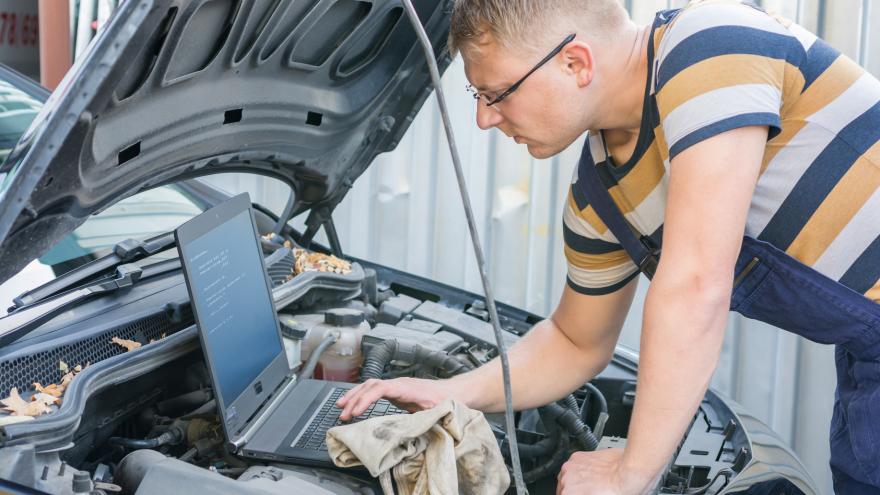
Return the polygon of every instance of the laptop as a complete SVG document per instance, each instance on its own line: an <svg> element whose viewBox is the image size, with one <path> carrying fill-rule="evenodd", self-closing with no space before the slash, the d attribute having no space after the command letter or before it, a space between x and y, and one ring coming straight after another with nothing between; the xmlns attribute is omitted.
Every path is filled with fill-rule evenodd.
<svg viewBox="0 0 880 495"><path fill-rule="evenodd" d="M219 414L229 450L238 455L270 461L279 461L315 465L331 465L325 442L326 430L340 423L338 418L341 411L335 403L353 384L309 379L299 380L290 371L285 352L249 196L242 193L197 216L179 227L175 232L178 249L205 359L212 382ZM357 419L404 412L383 399Z"/></svg>

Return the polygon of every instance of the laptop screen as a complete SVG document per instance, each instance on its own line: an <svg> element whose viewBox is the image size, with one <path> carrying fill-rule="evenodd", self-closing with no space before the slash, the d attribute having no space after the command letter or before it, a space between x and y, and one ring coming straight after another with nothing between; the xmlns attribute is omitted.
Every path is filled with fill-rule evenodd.
<svg viewBox="0 0 880 495"><path fill-rule="evenodd" d="M261 259L262 255L248 207L231 210L229 218L217 216L218 220L198 232L198 236L183 241L178 237L180 249L186 269L188 284L203 342L219 398L228 408L260 374L283 351L277 324L276 315ZM216 210L210 210L202 215L209 215L214 220Z"/></svg>

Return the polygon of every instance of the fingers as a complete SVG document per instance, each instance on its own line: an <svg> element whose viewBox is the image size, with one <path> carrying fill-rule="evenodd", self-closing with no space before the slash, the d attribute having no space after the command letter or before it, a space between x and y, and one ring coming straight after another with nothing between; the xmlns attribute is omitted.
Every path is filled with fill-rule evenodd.
<svg viewBox="0 0 880 495"><path fill-rule="evenodd" d="M383 397L386 389L385 382L379 380L371 379L353 388L341 398L337 402L337 406L343 409L340 415L340 419L345 422L363 413L370 405Z"/></svg>
<svg viewBox="0 0 880 495"><path fill-rule="evenodd" d="M561 468L557 476L556 495L561 495L563 492L563 483L565 471L568 464L567 461Z"/></svg>
<svg viewBox="0 0 880 495"><path fill-rule="evenodd" d="M341 397L336 401L336 407L342 408L354 397L358 394L359 389L365 385L364 383L357 385L349 390Z"/></svg>
<svg viewBox="0 0 880 495"><path fill-rule="evenodd" d="M336 406L342 409L340 420L347 421L365 412L369 406L380 399L385 398L401 408L413 412L434 407L440 402L435 393L431 393L433 382L416 380L409 378L399 378L391 380L383 380L371 379L351 389L336 402Z"/></svg>

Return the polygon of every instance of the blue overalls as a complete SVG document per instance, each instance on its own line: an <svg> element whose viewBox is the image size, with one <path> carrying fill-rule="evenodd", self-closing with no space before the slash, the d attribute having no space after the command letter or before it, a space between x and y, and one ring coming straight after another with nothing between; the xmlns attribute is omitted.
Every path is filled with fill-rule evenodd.
<svg viewBox="0 0 880 495"><path fill-rule="evenodd" d="M819 343L835 345L837 386L830 432L831 464L835 492L839 494L880 494L880 305L798 261L770 244L745 236L736 264L731 309L749 318L759 320ZM579 165L579 185L598 215L644 274L651 278L658 265L660 250L649 237L637 235L613 201L589 157L589 141L584 146Z"/></svg>

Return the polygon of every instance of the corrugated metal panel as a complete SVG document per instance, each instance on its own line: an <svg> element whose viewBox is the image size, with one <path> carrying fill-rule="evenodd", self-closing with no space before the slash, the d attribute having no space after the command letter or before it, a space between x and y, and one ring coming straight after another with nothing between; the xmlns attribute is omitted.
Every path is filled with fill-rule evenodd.
<svg viewBox="0 0 880 495"><path fill-rule="evenodd" d="M463 89L466 83L460 61L455 61L445 75L444 84L467 175L467 179L497 298L545 316L550 313L558 300L565 282L565 264L561 244L561 207L578 156L580 143L550 160L536 160L496 131L479 132L474 124L475 105ZM430 98L395 151L379 157L339 207L335 219L345 252L477 292L482 290L467 238L467 230L434 98ZM712 383L716 389L740 402L791 443L820 485L831 493L827 435L835 380L832 347L816 345L766 325L731 315L722 355ZM880 10L868 0L763 0L758 3L813 30L876 74L880 73L879 41L870 35L880 27ZM286 186L260 178L219 176L211 180L231 191L249 190L253 197L280 212L287 197ZM106 18L107 1L80 0L76 47L79 54L91 34L90 23L95 17ZM648 23L656 10L685 5L685 0L622 0L637 22ZM638 349L641 314L647 283L643 281L620 342ZM294 222L301 228L302 217Z"/></svg>

